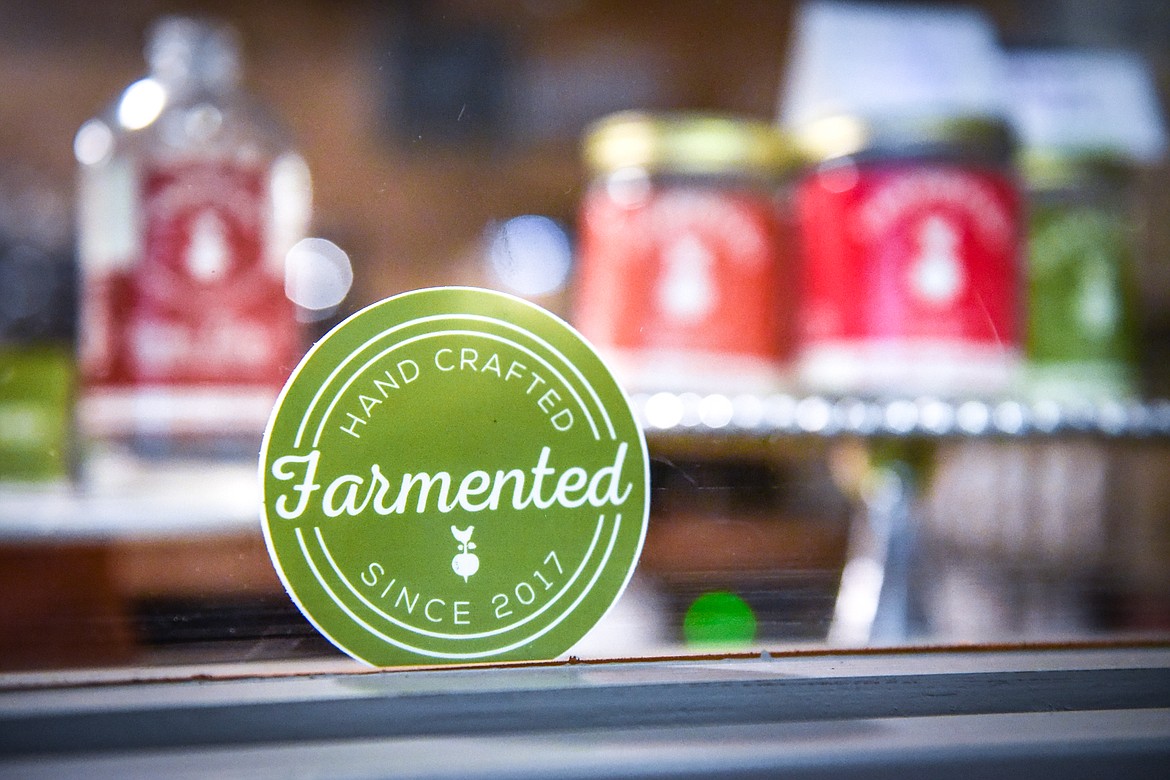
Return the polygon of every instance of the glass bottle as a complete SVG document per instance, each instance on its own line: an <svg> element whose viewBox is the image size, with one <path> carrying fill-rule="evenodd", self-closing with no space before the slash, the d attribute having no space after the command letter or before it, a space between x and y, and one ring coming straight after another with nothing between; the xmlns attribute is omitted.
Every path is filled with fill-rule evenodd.
<svg viewBox="0 0 1170 780"><path fill-rule="evenodd" d="M184 17L165 17L152 26L145 51L150 74L129 86L101 115L83 124L73 147L79 164L79 258L81 269L79 356L83 387L78 420L93 452L111 448L153 457L181 454L254 456L272 404L303 350L293 304L285 295L284 255L305 234L312 206L308 170L282 126L240 87L240 51L235 30L217 22Z"/></svg>

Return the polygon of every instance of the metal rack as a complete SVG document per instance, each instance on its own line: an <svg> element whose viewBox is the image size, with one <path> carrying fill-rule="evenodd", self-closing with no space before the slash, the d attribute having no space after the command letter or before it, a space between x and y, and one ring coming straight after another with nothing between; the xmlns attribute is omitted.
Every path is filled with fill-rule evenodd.
<svg viewBox="0 0 1170 780"><path fill-rule="evenodd" d="M837 440L858 439L870 453L868 470L850 491L860 499L860 511L850 527L845 560L828 637L830 645L845 646L903 643L915 634L913 566L918 552L919 500L926 481L923 465L933 461L938 444L966 439L999 439L1011 441L1052 441L1060 438L1093 437L1106 441L1170 442L1170 399L1065 403L1011 399L951 399L935 397L839 397L777 393L765 396L658 392L635 394L630 401L647 435L669 441L672 437L741 438L833 444Z"/></svg>
<svg viewBox="0 0 1170 780"><path fill-rule="evenodd" d="M1012 437L1090 435L1124 438L1170 437L1170 400L1059 403L1054 401L1027 401L1012 399L949 399L929 396L876 398L795 394L737 395L658 392L632 395L633 410L648 434L701 433L814 436L907 437L991 436Z"/></svg>

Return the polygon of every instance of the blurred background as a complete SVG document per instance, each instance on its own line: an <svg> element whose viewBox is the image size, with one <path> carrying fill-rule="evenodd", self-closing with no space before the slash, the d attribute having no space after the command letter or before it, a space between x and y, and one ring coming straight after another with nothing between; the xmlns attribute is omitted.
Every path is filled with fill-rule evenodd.
<svg viewBox="0 0 1170 780"><path fill-rule="evenodd" d="M284 126L232 141L267 161L264 176L308 174L285 218L279 263L307 256L300 297L286 269L273 278L293 298L296 334L285 348L296 355L345 315L389 295L434 284L477 284L525 295L604 339L625 298L583 278L583 205L605 168L583 154L590 127L615 112L700 112L799 131L797 67L814 47L805 4L775 0L680 0L632 3L586 0L88 2L0 2L0 536L0 671L103 665L201 663L338 657L288 602L268 560L257 522L252 418L223 416L224 400L271 377L230 378L228 392L166 423L108 399L83 405L93 387L137 392L118 367L88 368L85 343L129 305L101 283L119 239L91 234L124 219L115 163L147 156L119 109L148 70L143 48L154 23L172 13L215 17L236 31L240 84ZM1124 426L963 424L945 398L941 423L891 421L888 396L837 427L805 423L783 405L808 400L801 385L687 386L674 367L630 381L651 440L653 491L651 527L638 575L612 615L575 653L590 656L924 642L1086 641L1119 636L1166 637L1170 626L1170 433L1157 424L1170 391L1170 202L1161 113L1170 96L1170 6L1157 0L815 4L852 12L925 12L944 29L913 54L928 73L953 39L978 72L985 32L998 55L1021 50L1106 52L1138 66L1134 100L1087 113L1124 152L1125 186L1105 194L1104 210L1124 214L1125 269L1126 387L1106 400L1127 417ZM878 22L859 40L820 38L821 51L877 53L897 61L904 43ZM771 199L828 159L801 158L794 142ZM909 76L851 88L898 102L916 87ZM174 149L235 114L189 113ZM998 69L981 89L992 97L980 110L1003 111L1010 84ZM1038 203L1011 159L1000 160L1032 213ZM802 284L792 267L771 281L778 301ZM1115 82L1093 69L1077 83L1132 86L1133 68ZM268 414L262 392L235 405ZM215 240L244 242L225 227ZM1110 151L1088 142L1078 152Z"/></svg>

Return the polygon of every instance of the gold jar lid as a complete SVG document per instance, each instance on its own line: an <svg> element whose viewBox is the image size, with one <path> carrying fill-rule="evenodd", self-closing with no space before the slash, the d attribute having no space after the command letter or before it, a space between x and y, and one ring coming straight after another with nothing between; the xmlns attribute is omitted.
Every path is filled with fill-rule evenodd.
<svg viewBox="0 0 1170 780"><path fill-rule="evenodd" d="M870 158L889 157L902 158L925 157L967 159L999 164L1010 164L1015 141L1009 124L1001 118L986 116L916 116L872 118L841 114L828 116L810 122L795 130L795 142L802 156L812 162L823 162L847 157Z"/></svg>
<svg viewBox="0 0 1170 780"><path fill-rule="evenodd" d="M797 164L795 148L782 130L767 122L714 114L688 113L668 113L658 114L630 111L608 116L587 128L584 138L584 160L592 171L601 172L636 167L655 173L666 173L779 175Z"/></svg>
<svg viewBox="0 0 1170 780"><path fill-rule="evenodd" d="M1029 188L1036 191L1049 191L1089 187L1123 187L1135 177L1137 168L1133 161L1117 151L1109 149L1076 149L1026 148L1017 155L1017 165L1024 181Z"/></svg>

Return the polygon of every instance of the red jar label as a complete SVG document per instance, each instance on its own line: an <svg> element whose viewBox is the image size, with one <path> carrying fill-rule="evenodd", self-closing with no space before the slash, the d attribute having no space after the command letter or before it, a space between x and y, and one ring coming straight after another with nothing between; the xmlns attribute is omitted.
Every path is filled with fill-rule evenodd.
<svg viewBox="0 0 1170 780"><path fill-rule="evenodd" d="M302 352L294 308L284 293L283 258L272 257L267 245L272 213L266 173L262 168L204 161L146 168L140 172L131 223L120 227L137 231L135 254L103 268L90 268L86 274L83 303L84 323L82 362L86 391L81 412L84 427L93 435L144 433L244 434L261 432L267 413Z"/></svg>
<svg viewBox="0 0 1170 780"><path fill-rule="evenodd" d="M772 365L787 355L789 338L784 325L792 306L786 305L782 282L784 234L775 200L749 191L718 191L695 188L652 189L631 203L615 199L600 186L586 196L582 211L582 252L576 325L596 345L635 355L653 352L698 353L763 360Z"/></svg>
<svg viewBox="0 0 1170 780"><path fill-rule="evenodd" d="M1011 178L995 170L916 162L841 165L809 174L798 189L797 206L805 263L802 308L798 321L799 369L802 380L813 389L834 392L997 394L1011 389L1020 357L1019 284L1021 253L1018 192Z"/></svg>
<svg viewBox="0 0 1170 780"><path fill-rule="evenodd" d="M798 190L798 210L805 253L804 302L798 331L802 347L828 342L945 342L1015 348L1019 343L1018 286L1020 242L1018 193L1012 181L999 172L917 164L836 167L808 176Z"/></svg>
<svg viewBox="0 0 1170 780"><path fill-rule="evenodd" d="M265 385L280 388L298 357L298 337L291 303L285 298L280 267L265 260L267 193L263 171L220 164L192 163L146 170L142 179L140 209L142 248L140 261L87 285L87 306L97 314L106 347L103 364L91 367L91 379L110 385L202 386Z"/></svg>

